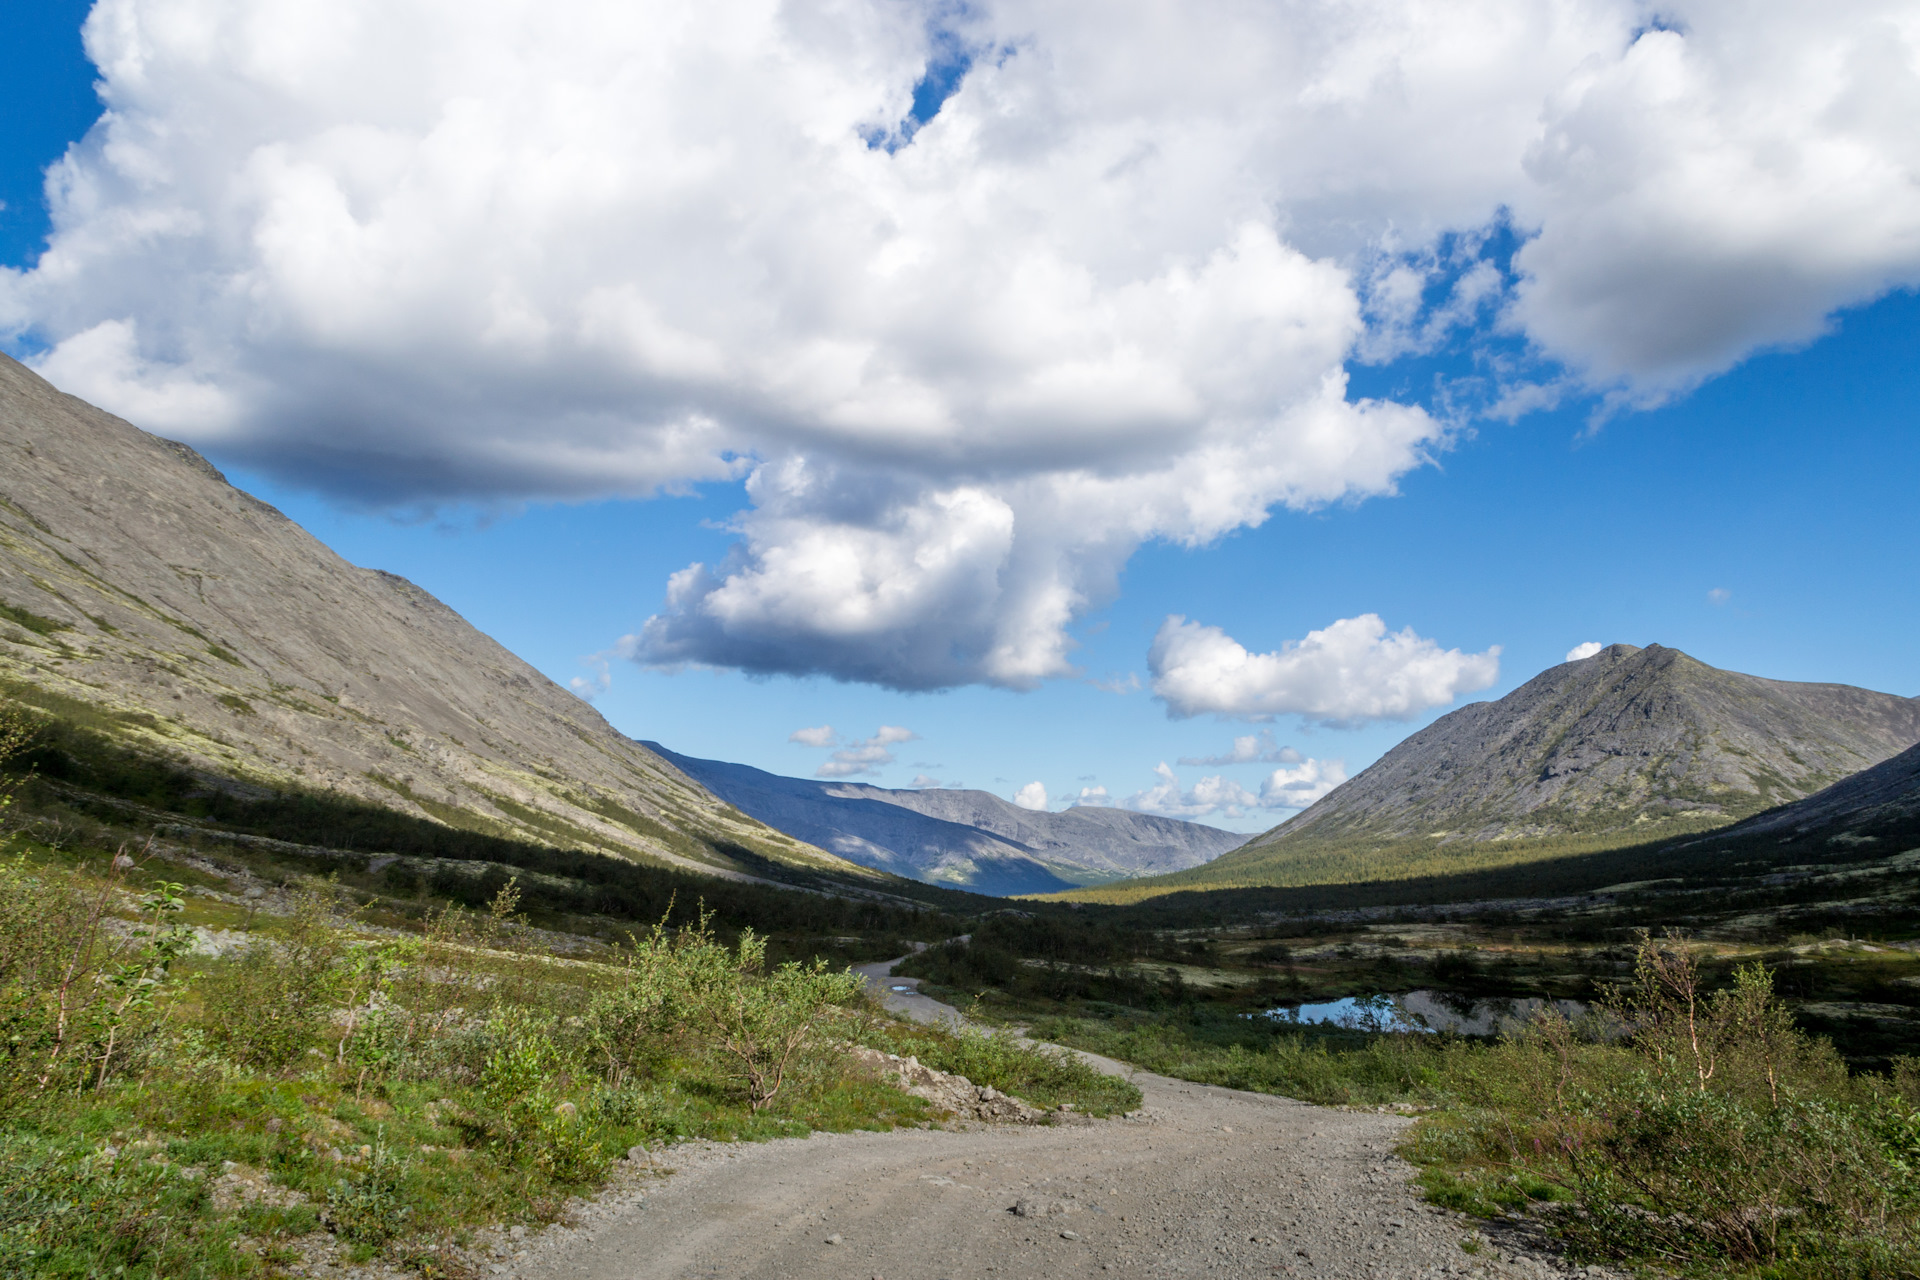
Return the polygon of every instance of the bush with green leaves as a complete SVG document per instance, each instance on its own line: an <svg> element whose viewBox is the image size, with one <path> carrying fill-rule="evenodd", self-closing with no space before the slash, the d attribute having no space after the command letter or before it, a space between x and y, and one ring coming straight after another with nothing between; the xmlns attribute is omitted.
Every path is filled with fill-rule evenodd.
<svg viewBox="0 0 1920 1280"><path fill-rule="evenodd" d="M349 935L335 922L333 897L323 888L308 888L296 893L293 912L276 929L256 936L236 960L212 968L200 987L209 1032L233 1060L244 1065L267 1068L285 1066L313 1046L345 991Z"/></svg>
<svg viewBox="0 0 1920 1280"><path fill-rule="evenodd" d="M1605 1021L1582 1029L1551 1011L1450 1075L1458 1105L1421 1125L1408 1146L1408 1155L1428 1166L1427 1185L1443 1202L1484 1212L1550 1198L1569 1202L1548 1221L1580 1253L1649 1261L1722 1275L1748 1270L1771 1277L1911 1277L1920 1271L1920 1103L1883 1078L1850 1078L1831 1046L1800 1033L1773 992L1770 974L1757 965L1741 969L1731 988L1705 992L1693 948L1672 936L1642 941L1634 981L1608 1001Z"/></svg>
<svg viewBox="0 0 1920 1280"><path fill-rule="evenodd" d="M138 903L138 921L118 928L111 910L123 894L126 859L117 856L98 883L88 884L81 874L56 867L34 867L17 858L0 866L0 1109L35 1094L71 1087L104 1088L111 1076L141 1055L173 1011L182 992L173 972L175 962L192 946L193 932L176 921L183 904L181 885L159 880Z"/></svg>
<svg viewBox="0 0 1920 1280"><path fill-rule="evenodd" d="M588 1040L614 1087L656 1069L663 1056L677 1049L710 1054L743 1092L753 1111L769 1107L798 1066L822 1044L821 1027L833 1009L860 999L863 985L857 974L829 969L823 961L767 966L767 940L747 929L731 949L715 938L707 914L671 936L662 922L634 943L621 983L592 1000L584 1019Z"/></svg>
<svg viewBox="0 0 1920 1280"><path fill-rule="evenodd" d="M357 1177L339 1179L328 1191L325 1221L336 1233L354 1243L378 1247L402 1233L412 1212L405 1199L406 1163L394 1153L383 1128L375 1138L366 1170Z"/></svg>

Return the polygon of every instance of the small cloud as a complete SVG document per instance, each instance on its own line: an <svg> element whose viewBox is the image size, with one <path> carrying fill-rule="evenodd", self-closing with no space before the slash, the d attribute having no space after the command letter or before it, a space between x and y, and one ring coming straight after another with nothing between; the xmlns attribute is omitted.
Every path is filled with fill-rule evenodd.
<svg viewBox="0 0 1920 1280"><path fill-rule="evenodd" d="M1088 678L1087 683L1102 691L1114 694L1123 695L1137 691L1142 687L1137 673L1128 672L1123 675L1116 673L1104 678Z"/></svg>
<svg viewBox="0 0 1920 1280"><path fill-rule="evenodd" d="M618 656L617 650L606 650L580 659L580 663L590 669L593 674L589 676L574 676L568 682L569 688L579 697L590 704L611 688L610 658Z"/></svg>
<svg viewBox="0 0 1920 1280"><path fill-rule="evenodd" d="M915 776L907 785L908 789L933 789L940 788L944 785L936 778L920 773Z"/></svg>
<svg viewBox="0 0 1920 1280"><path fill-rule="evenodd" d="M1106 807L1111 806L1112 801L1106 787L1099 785L1082 788L1073 804L1081 806Z"/></svg>
<svg viewBox="0 0 1920 1280"><path fill-rule="evenodd" d="M1182 766L1211 767L1244 763L1274 763L1295 764L1306 758L1291 746L1279 747L1272 730L1261 730L1257 734L1236 736L1231 751L1225 754L1205 757L1180 757L1178 763Z"/></svg>
<svg viewBox="0 0 1920 1280"><path fill-rule="evenodd" d="M1304 809L1347 779L1343 760L1302 759L1299 763L1277 769L1265 780L1257 796L1233 780L1219 775L1204 777L1190 790L1183 790L1173 770L1163 762L1154 769L1161 782L1124 800L1124 808L1191 820L1217 814L1230 819L1243 817L1251 810Z"/></svg>
<svg viewBox="0 0 1920 1280"><path fill-rule="evenodd" d="M1309 759L1296 766L1275 770L1263 784L1260 797L1261 807L1269 809L1304 809L1317 801L1346 780L1344 761Z"/></svg>
<svg viewBox="0 0 1920 1280"><path fill-rule="evenodd" d="M609 690L611 682L610 673L603 668L591 678L576 676L570 679L569 686L573 692L583 700L591 704L598 697Z"/></svg>
<svg viewBox="0 0 1920 1280"><path fill-rule="evenodd" d="M877 774L880 767L894 763L896 758L890 747L900 743L918 740L919 734L903 727L882 725L873 736L860 743L836 750L830 759L817 770L815 776L825 778L839 778ZM830 746L839 740L830 726L796 731L788 740L818 747Z"/></svg>
<svg viewBox="0 0 1920 1280"><path fill-rule="evenodd" d="M893 762L894 756L883 748L867 746L846 748L836 751L830 759L816 770L815 776L823 778L839 778L878 774L879 767Z"/></svg>
<svg viewBox="0 0 1920 1280"><path fill-rule="evenodd" d="M1708 591L1707 596L1708 601L1716 606L1722 606L1729 602L1733 594L1729 589L1722 587L1717 587Z"/></svg>
<svg viewBox="0 0 1920 1280"><path fill-rule="evenodd" d="M1588 641L1577 645L1566 654L1565 661L1570 662L1581 661L1594 656L1601 652L1604 646L1600 643L1595 641Z"/></svg>
<svg viewBox="0 0 1920 1280"><path fill-rule="evenodd" d="M1048 809L1049 799L1045 786L1039 781L1033 781L1019 788L1012 798L1013 804L1029 810L1042 811Z"/></svg>
<svg viewBox="0 0 1920 1280"><path fill-rule="evenodd" d="M1246 811L1259 805L1258 798L1234 781L1220 776L1203 777L1191 790L1183 790L1174 772L1164 761L1153 770L1161 780L1157 785L1129 796L1124 803L1125 808L1165 816L1193 819L1218 812L1230 818L1242 817Z"/></svg>

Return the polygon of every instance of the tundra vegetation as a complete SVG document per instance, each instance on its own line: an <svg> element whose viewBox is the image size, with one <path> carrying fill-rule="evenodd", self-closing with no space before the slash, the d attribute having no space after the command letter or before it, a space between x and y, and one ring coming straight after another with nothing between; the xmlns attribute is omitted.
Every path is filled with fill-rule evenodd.
<svg viewBox="0 0 1920 1280"><path fill-rule="evenodd" d="M843 966L935 943L905 967L979 1016L1179 1077L1345 1105L1418 1112L1404 1148L1435 1201L1476 1214L1523 1217L1579 1254L1705 1275L1894 1277L1920 1275L1920 1071L1920 950L1913 946L1920 871L1895 839L1825 862L1659 863L1660 878L1620 886L1568 859L1526 876L1164 897L1131 909L1007 902L932 891L918 898L799 892L705 878L438 825L320 795L260 794L125 751L84 724L2 715L16 796L0 892L0 1274L270 1275L317 1251L400 1261L422 1275L461 1275L477 1226L550 1221L634 1147L929 1122L926 1105L849 1066L849 1045L907 1054L1036 1103L1105 1113L1138 1105L1132 1087L1003 1035L933 1031L884 1018L856 994ZM1538 996L1584 1004L1586 1019L1545 1018L1482 1038L1284 1023L1260 1014L1276 1005L1416 989L1461 1001Z"/></svg>
<svg viewBox="0 0 1920 1280"><path fill-rule="evenodd" d="M1892 1280L1920 1275L1920 1060L1892 1050L1913 1043L1909 1010L1920 979L1920 955L1897 940L1767 935L1749 917L1651 929L1627 909L1576 920L1564 905L1528 920L1507 909L1476 920L1407 910L1400 919L1301 918L1238 930L1127 932L1110 917L997 916L979 925L968 944L935 947L903 966L940 992L1048 1041L1080 1047L1174 1077L1352 1107L1391 1108L1419 1115L1401 1147L1432 1201L1487 1218L1524 1221L1582 1259L1653 1266L1689 1275ZM1545 996L1535 1010L1491 1036L1469 1037L1390 1026L1361 1012L1345 1024L1306 1024L1265 1016L1271 1007L1414 989L1450 995L1463 1007ZM1872 1009L1874 1028L1845 1036L1849 1057L1806 1026L1823 1007L1838 1029L1859 1023L1846 1010ZM1666 916L1672 904L1643 902L1639 915ZM1903 992L1906 1006L1868 1000Z"/></svg>
<svg viewBox="0 0 1920 1280"><path fill-rule="evenodd" d="M870 916L867 936L771 938L695 902L670 901L651 924L605 940L611 918L571 916L549 904L547 921L594 927L579 934L530 924L521 882L506 868L482 906L431 897L431 878L410 877L387 896L364 856L340 860L324 875L243 843L192 852L42 798L34 815L15 809L0 875L0 1275L178 1277L272 1275L315 1255L396 1261L427 1277L470 1274L475 1228L553 1220L629 1153L643 1165L665 1144L696 1137L739 1140L939 1121L926 1105L859 1067L849 1050L859 1044L904 1054L1049 1106L1066 1102L1096 1113L1138 1106L1138 1092L1060 1055L1000 1038L914 1027L880 1014L845 967L848 952L905 946L897 931L948 927L939 913L894 907ZM0 752L17 753L41 727L17 713L0 718ZM563 907L578 881L530 872ZM14 773L0 804L10 805L28 779Z"/></svg>

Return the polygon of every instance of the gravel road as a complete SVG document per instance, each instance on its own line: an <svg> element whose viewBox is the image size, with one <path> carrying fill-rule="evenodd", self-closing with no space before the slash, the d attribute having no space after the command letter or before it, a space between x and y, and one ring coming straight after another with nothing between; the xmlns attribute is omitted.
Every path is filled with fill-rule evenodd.
<svg viewBox="0 0 1920 1280"><path fill-rule="evenodd" d="M1409 1121L1399 1116L1328 1109L1277 1097L1197 1085L1103 1063L1139 1084L1146 1104L1131 1118L1052 1126L834 1134L757 1144L688 1143L659 1157L670 1178L633 1168L575 1222L525 1241L500 1239L494 1273L532 1280L643 1280L714 1277L796 1280L1063 1280L1068 1277L1527 1277L1565 1274L1572 1268L1509 1240L1486 1240L1470 1221L1422 1204L1392 1146ZM884 991L894 1006L923 1019L958 1015L918 993ZM911 985L868 965L875 986ZM1481 1246L1475 1255L1461 1248L1468 1237Z"/></svg>

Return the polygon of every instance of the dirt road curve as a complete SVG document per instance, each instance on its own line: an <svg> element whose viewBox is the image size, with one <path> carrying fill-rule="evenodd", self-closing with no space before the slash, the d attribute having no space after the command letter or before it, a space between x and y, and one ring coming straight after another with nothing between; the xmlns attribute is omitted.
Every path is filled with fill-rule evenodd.
<svg viewBox="0 0 1920 1280"><path fill-rule="evenodd" d="M1391 1146L1407 1121L1388 1115L1349 1112L1138 1073L1146 1104L1135 1118L1057 1126L831 1135L761 1144L687 1144L661 1158L676 1171L664 1181L633 1175L567 1227L523 1243L504 1240L494 1273L534 1280L660 1280L701 1277L801 1280L1012 1280L1029 1277L1337 1277L1540 1276L1563 1273L1560 1264L1490 1245L1474 1256L1460 1247L1472 1224L1421 1204ZM952 1014L926 997L911 996L915 1016Z"/></svg>

